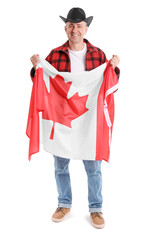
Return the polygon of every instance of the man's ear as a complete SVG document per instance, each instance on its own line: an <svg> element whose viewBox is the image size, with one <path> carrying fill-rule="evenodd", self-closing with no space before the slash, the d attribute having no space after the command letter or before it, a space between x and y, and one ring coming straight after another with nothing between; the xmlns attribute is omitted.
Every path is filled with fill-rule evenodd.
<svg viewBox="0 0 149 240"><path fill-rule="evenodd" d="M88 26L86 26L85 29L85 34L86 34L88 30Z"/></svg>

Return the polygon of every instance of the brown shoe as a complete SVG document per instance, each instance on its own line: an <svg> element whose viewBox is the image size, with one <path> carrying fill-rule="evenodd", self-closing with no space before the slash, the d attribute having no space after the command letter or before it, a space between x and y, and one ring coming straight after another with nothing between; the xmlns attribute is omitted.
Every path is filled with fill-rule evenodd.
<svg viewBox="0 0 149 240"><path fill-rule="evenodd" d="M101 212L100 213L94 212L95 213L91 213L90 218L91 216L91 221L94 227L97 228L101 228L99 229L104 228L105 224L105 222Z"/></svg>
<svg viewBox="0 0 149 240"><path fill-rule="evenodd" d="M57 222L58 222L62 221L65 217L67 215L70 213L70 208L68 208L58 207L55 212L52 216L51 220L52 218L52 221Z"/></svg>

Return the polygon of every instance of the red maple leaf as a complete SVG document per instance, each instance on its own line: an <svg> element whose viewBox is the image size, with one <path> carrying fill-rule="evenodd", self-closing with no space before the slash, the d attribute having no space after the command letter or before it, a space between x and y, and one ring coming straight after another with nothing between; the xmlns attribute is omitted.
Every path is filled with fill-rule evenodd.
<svg viewBox="0 0 149 240"><path fill-rule="evenodd" d="M63 77L59 75L57 75L54 79L50 77L50 94L48 91L45 85L45 104L49 107L42 113L43 119L44 119L53 121L53 125L50 137L50 139L53 139L54 133L55 122L57 122L71 128L71 122L74 118L75 119L83 114L89 110L86 107L86 103L88 96L88 95L81 97L77 94L79 93L74 94L71 98L67 99L67 94L69 90L72 83L72 82L65 83Z"/></svg>

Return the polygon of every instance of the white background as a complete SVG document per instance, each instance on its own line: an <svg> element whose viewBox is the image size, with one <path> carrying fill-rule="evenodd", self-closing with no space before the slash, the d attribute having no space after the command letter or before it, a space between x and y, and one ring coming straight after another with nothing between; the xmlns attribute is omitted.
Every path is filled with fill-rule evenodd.
<svg viewBox="0 0 149 240"><path fill-rule="evenodd" d="M149 81L148 68L149 44L148 25L149 21L147 1L128 0L122 1L118 0L90 1L81 0L77 1L64 0L60 1L39 0L22 1L14 0L1 3L0 10L0 22L1 26L0 49L1 82L0 93L1 115L0 134L1 138L0 177L0 239L30 240L35 239L74 239L78 238L103 239L149 239L148 227L149 205L148 185L149 181L148 171L149 167L148 137L149 133L148 95ZM68 12L71 7L82 7L86 11L87 17L93 15L94 19L88 30L86 37L92 44L101 48L106 54L109 60L113 54L118 54L121 60L119 66L121 70L120 88L115 95L116 106L115 119L111 149L111 158L110 163L103 162L102 166L103 180L103 210L106 226L103 230L98 230L92 227L89 220L87 194L87 178L82 161L71 161L70 168L73 196L73 204L71 217L63 222L58 224L53 223L50 218L57 206L57 193L54 175L54 165L53 157L41 149L40 153L33 156L31 162L28 161L28 139L25 133L32 83L30 79L30 70L31 66L30 57L38 52L44 59L52 49L64 43L67 39L64 29L64 24L59 15L66 17Z"/></svg>

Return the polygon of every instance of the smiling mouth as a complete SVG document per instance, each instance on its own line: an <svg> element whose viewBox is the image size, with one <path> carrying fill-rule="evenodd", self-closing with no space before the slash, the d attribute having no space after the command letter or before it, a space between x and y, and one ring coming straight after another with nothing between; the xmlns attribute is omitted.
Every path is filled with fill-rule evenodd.
<svg viewBox="0 0 149 240"><path fill-rule="evenodd" d="M71 36L76 37L80 36L77 34L72 34Z"/></svg>

